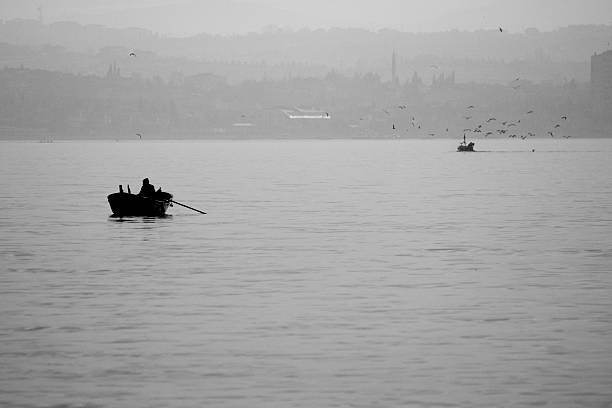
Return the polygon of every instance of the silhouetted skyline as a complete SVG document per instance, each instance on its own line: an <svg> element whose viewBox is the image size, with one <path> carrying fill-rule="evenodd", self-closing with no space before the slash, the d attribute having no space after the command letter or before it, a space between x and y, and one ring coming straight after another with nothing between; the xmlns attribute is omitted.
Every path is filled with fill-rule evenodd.
<svg viewBox="0 0 612 408"><path fill-rule="evenodd" d="M432 32L456 29L463 30L492 29L504 28L504 33L519 32L531 27L541 30L549 30L572 24L612 24L612 2L605 0L540 0L536 1L474 0L465 1L443 0L420 1L414 0L336 0L332 1L318 0L303 1L293 0L138 0L131 1L107 0L49 0L45 1L29 0L0 0L0 14L4 20L16 18L38 19L42 17L45 22L74 21L85 24L99 24L115 27L139 27L167 35L189 36L201 33L232 34L283 28L295 30L306 28L354 27L375 30L389 28L412 32Z"/></svg>

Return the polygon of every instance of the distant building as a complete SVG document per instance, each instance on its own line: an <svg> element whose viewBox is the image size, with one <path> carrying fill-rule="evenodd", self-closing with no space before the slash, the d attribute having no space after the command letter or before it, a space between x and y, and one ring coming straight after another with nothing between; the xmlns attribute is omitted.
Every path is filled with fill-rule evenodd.
<svg viewBox="0 0 612 408"><path fill-rule="evenodd" d="M591 58L591 90L593 102L593 107L596 112L603 113L612 113L612 50L609 50L600 54L594 54Z"/></svg>
<svg viewBox="0 0 612 408"><path fill-rule="evenodd" d="M106 76L107 79L114 79L119 78L121 77L121 73L120 69L115 63L109 65Z"/></svg>
<svg viewBox="0 0 612 408"><path fill-rule="evenodd" d="M393 85L399 85L399 79L397 73L397 65L395 49L392 54L391 69L391 81Z"/></svg>

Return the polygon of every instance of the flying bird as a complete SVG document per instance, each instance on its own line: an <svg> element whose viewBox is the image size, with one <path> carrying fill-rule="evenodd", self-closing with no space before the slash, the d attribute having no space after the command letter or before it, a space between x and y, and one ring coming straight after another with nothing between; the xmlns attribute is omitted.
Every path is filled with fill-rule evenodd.
<svg viewBox="0 0 612 408"><path fill-rule="evenodd" d="M471 109L474 108L474 105L471 105L467 107L467 109Z"/></svg>
<svg viewBox="0 0 612 408"><path fill-rule="evenodd" d="M394 123L392 126L393 131L394 130L396 129Z"/></svg>
<svg viewBox="0 0 612 408"><path fill-rule="evenodd" d="M549 131L548 134L552 137L554 137L554 135L552 131Z"/></svg>
<svg viewBox="0 0 612 408"><path fill-rule="evenodd" d="M561 126L558 124L557 124L553 127L558 128Z"/></svg>
<svg viewBox="0 0 612 408"><path fill-rule="evenodd" d="M500 27L498 28L500 32L504 32L503 31L502 27Z"/></svg>
<svg viewBox="0 0 612 408"><path fill-rule="evenodd" d="M561 118L565 120L567 120L567 116L562 116Z"/></svg>
<svg viewBox="0 0 612 408"><path fill-rule="evenodd" d="M142 138L142 134L140 133L136 133L137 137L138 135L141 140Z"/></svg>
<svg viewBox="0 0 612 408"><path fill-rule="evenodd" d="M529 114L533 113L533 110L530 110L526 113Z"/></svg>
<svg viewBox="0 0 612 408"><path fill-rule="evenodd" d="M130 52L129 55L129 56L134 57L136 57L136 54L134 52Z"/></svg>

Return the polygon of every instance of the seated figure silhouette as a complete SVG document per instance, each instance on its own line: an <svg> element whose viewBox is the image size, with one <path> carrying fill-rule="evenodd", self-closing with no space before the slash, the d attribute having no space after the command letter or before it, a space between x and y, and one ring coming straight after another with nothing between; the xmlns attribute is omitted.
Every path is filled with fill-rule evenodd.
<svg viewBox="0 0 612 408"><path fill-rule="evenodd" d="M155 194L155 188L151 183L150 185L149 180L150 179L147 178L143 179L143 184L140 191L138 195L146 197L153 197Z"/></svg>

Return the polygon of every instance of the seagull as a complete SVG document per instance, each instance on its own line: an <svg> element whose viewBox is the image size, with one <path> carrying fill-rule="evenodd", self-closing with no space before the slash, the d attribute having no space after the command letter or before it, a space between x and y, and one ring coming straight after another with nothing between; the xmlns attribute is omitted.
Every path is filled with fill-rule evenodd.
<svg viewBox="0 0 612 408"><path fill-rule="evenodd" d="M474 108L474 105L471 105L467 107L467 109L471 109Z"/></svg>
<svg viewBox="0 0 612 408"><path fill-rule="evenodd" d="M567 116L562 116L561 118L565 120L567 120Z"/></svg>
<svg viewBox="0 0 612 408"><path fill-rule="evenodd" d="M552 131L549 131L548 134L552 137L554 137L554 135Z"/></svg>
<svg viewBox="0 0 612 408"><path fill-rule="evenodd" d="M488 119L487 120L486 122L494 121L497 119L493 117L492 117Z"/></svg>
<svg viewBox="0 0 612 408"><path fill-rule="evenodd" d="M498 28L500 32L504 32L503 31L502 27L500 27Z"/></svg>
<svg viewBox="0 0 612 408"><path fill-rule="evenodd" d="M141 140L142 138L142 134L140 133L136 133L137 137L138 135Z"/></svg>
<svg viewBox="0 0 612 408"><path fill-rule="evenodd" d="M561 126L558 124L557 124L553 127L558 128Z"/></svg>
<svg viewBox="0 0 612 408"><path fill-rule="evenodd" d="M130 52L129 55L130 56L136 57L136 54L134 52Z"/></svg>
<svg viewBox="0 0 612 408"><path fill-rule="evenodd" d="M533 110L530 110L526 113L529 114L533 113Z"/></svg>
<svg viewBox="0 0 612 408"><path fill-rule="evenodd" d="M394 123L392 126L393 131L394 130L396 129Z"/></svg>

